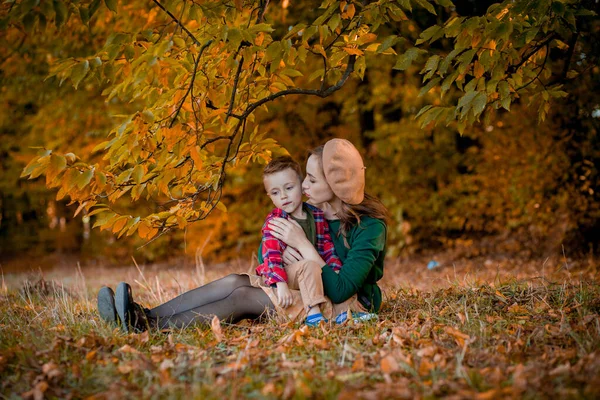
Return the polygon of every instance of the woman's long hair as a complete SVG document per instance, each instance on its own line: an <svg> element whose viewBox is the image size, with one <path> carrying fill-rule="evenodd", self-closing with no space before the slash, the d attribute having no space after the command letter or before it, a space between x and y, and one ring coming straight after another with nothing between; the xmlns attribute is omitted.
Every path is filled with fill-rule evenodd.
<svg viewBox="0 0 600 400"><path fill-rule="evenodd" d="M344 236L344 241L348 247L347 243L345 240L346 235L354 225L360 225L361 217L366 216L373 218L382 220L387 224L389 221L389 212L379 199L365 192L363 201L359 204L355 205L348 204L342 201L342 209L335 214L339 218L341 225L340 233ZM323 155L324 145L322 145L309 152L309 157L313 155L318 157L322 170L323 168Z"/></svg>

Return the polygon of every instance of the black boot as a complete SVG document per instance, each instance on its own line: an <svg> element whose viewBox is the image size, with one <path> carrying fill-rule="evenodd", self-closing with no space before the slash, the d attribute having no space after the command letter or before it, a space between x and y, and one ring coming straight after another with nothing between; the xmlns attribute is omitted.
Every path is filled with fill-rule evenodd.
<svg viewBox="0 0 600 400"><path fill-rule="evenodd" d="M100 317L104 320L110 323L115 326L119 325L119 320L116 309L115 304L114 294L113 290L109 287L104 286L99 290L97 298L97 306Z"/></svg>
<svg viewBox="0 0 600 400"><path fill-rule="evenodd" d="M147 314L149 310L141 306L133 301L131 286L124 282L121 282L117 287L115 298L116 311L121 322L121 327L123 331L127 333L134 332L142 332L148 330L151 323Z"/></svg>

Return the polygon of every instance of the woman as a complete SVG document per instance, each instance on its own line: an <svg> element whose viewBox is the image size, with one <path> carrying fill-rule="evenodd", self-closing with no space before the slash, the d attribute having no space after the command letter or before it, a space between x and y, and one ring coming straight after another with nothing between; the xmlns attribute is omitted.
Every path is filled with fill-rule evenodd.
<svg viewBox="0 0 600 400"><path fill-rule="evenodd" d="M307 164L307 175L303 183L303 190L311 203L323 209L328 220L336 251L343 263L342 269L337 274L324 262L310 242L299 225L284 219L274 219L271 224L273 235L288 245L284 258L287 268L300 268L306 279L319 281L320 274L326 295L332 301L326 312L329 318L336 317L336 322L341 323L348 317L346 310L356 312L353 317L366 318L379 311L382 297L376 282L383 276L383 267L386 250L387 210L378 200L364 192L365 180L363 161L358 151L348 140L334 139L311 152ZM187 292L153 309L144 309L134 302L129 285L123 282L118 286L114 299L111 288L101 288L98 297L99 314L106 320L115 323L120 320L124 330L145 330L149 325L163 328L171 326L182 327L195 323L208 322L215 315L220 319L234 322L247 318L257 319L263 315L276 313L294 319L304 313L299 292L294 290L294 305L283 310L279 307L272 288L259 286L261 281L249 276L233 274Z"/></svg>

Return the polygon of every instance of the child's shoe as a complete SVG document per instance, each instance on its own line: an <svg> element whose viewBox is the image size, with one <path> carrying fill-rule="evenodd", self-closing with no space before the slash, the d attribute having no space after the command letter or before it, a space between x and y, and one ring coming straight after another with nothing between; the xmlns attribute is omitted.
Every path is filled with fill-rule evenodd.
<svg viewBox="0 0 600 400"><path fill-rule="evenodd" d="M310 327L317 327L322 320L326 323L329 321L325 318L323 316L320 312L316 314L310 315L306 317L305 324Z"/></svg>
<svg viewBox="0 0 600 400"><path fill-rule="evenodd" d="M352 317L354 323L376 319L378 318L377 314L364 312L352 312ZM343 324L348 318L348 312L346 311L341 313L337 316L335 320L336 324Z"/></svg>

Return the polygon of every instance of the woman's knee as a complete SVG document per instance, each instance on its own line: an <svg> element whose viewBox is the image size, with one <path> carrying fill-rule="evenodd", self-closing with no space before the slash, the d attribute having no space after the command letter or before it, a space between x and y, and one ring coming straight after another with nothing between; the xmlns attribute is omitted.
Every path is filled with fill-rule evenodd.
<svg viewBox="0 0 600 400"><path fill-rule="evenodd" d="M250 284L248 277L249 276L237 274L231 274L221 279L223 285L227 287L231 292L238 288L251 285Z"/></svg>

